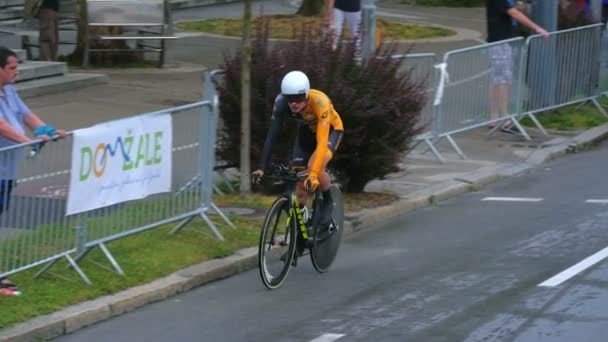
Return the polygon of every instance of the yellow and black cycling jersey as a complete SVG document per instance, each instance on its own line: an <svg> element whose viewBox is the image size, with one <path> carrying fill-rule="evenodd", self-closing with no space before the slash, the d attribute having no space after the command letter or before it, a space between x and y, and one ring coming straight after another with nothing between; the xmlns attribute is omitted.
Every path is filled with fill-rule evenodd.
<svg viewBox="0 0 608 342"><path fill-rule="evenodd" d="M334 108L332 103L328 96L319 90L314 89L310 89L306 106L301 112L297 113L291 112L286 99L283 95L278 95L275 100L270 127L265 143L260 164L260 169L264 170L268 163L270 157L272 144L274 144L281 128L285 117L293 118L299 122L297 142L304 141L309 141L314 140L316 143L312 146L312 150L305 145L303 150L309 150L308 157L314 152L316 152L315 159L312 164L311 173L318 174L321 170L326 155L328 151L333 154L338 146L343 132L343 124L341 118ZM296 143L294 150L294 158L299 150L303 149ZM312 139L307 138L302 135L310 135Z"/></svg>

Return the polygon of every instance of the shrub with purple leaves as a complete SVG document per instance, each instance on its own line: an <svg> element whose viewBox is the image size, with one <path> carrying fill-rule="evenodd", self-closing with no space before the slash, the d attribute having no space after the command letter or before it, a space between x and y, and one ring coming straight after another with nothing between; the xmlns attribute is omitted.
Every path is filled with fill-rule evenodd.
<svg viewBox="0 0 608 342"><path fill-rule="evenodd" d="M411 148L413 139L423 128L418 124L420 113L427 101L426 82L413 81L412 70L402 60L389 58L396 52L396 44L381 44L370 58L357 62L354 43L343 41L332 51L331 37L318 27L301 27L293 29L293 41L269 41L269 24L267 20L256 26L252 39L251 94L251 161L254 168L258 165L270 121L274 99L280 92L280 80L289 71L300 70L308 75L312 88L321 90L329 96L342 119L345 129L343 139L334 158L328 167L346 192L361 192L368 182L400 170L401 159ZM225 72L223 79L217 84L220 95L220 107L222 126L218 135L218 158L235 164L239 164L240 148L241 92L241 54L239 50L233 55L226 53L221 67ZM272 160L289 161L296 131L294 120L287 119L282 130L282 135L273 148Z"/></svg>

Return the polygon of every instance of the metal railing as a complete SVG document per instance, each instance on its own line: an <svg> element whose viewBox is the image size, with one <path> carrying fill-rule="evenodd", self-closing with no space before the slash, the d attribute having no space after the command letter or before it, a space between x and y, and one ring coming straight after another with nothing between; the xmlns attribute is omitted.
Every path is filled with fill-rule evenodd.
<svg viewBox="0 0 608 342"><path fill-rule="evenodd" d="M549 39L544 39L539 35L529 37L526 42L527 57L526 61L527 69L525 86L521 88L522 94L522 114L530 117L546 136L546 132L535 116L535 114L582 102L591 101L602 113L606 115L604 110L597 101L600 70L602 23L549 33Z"/></svg>
<svg viewBox="0 0 608 342"><path fill-rule="evenodd" d="M605 115L604 109L598 103L601 69L600 57L602 49L601 36L601 23L551 33L547 40L538 35L532 36L525 40L518 38L450 51L445 54L442 62L436 66L440 71L436 85L434 104L436 109L432 138L425 141L439 160L444 160L436 146L441 139L446 138L461 158L467 158L452 136L459 133L486 126L490 127L489 135L504 123L510 120L525 140L532 139L519 120L528 116L543 134L548 135L535 114L582 102L591 102Z"/></svg>
<svg viewBox="0 0 608 342"><path fill-rule="evenodd" d="M59 141L46 144L41 152L31 159L29 152L34 143L17 145L0 150L0 179L16 179L16 185L11 196L3 189L2 203L11 202L0 216L0 276L8 275L42 265L36 276L45 272L58 261L65 258L86 283L91 282L78 266L78 262L98 246L118 274L125 274L106 246L109 242L163 225L179 222L170 233L176 233L195 217L200 216L219 240L224 240L223 236L207 215L212 211L217 212L230 226L235 227L211 201L215 154L216 131L218 120L218 98L210 79L210 73L205 74L204 100L183 106L142 114L146 117L169 113L173 121L171 191L73 215L66 216L66 205L70 179L70 166L73 140L71 135Z"/></svg>

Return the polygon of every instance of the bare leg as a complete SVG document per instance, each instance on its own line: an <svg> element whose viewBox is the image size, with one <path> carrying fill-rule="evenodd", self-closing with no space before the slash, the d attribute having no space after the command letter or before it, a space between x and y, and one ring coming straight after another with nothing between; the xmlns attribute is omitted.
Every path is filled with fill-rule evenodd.
<svg viewBox="0 0 608 342"><path fill-rule="evenodd" d="M510 85L505 83L502 83L498 85L498 104L499 111L501 116L505 116L509 114L509 95Z"/></svg>
<svg viewBox="0 0 608 342"><path fill-rule="evenodd" d="M491 119L494 120L499 118L498 99L499 88L499 84L493 83L490 88L490 109Z"/></svg>
<svg viewBox="0 0 608 342"><path fill-rule="evenodd" d="M323 162L322 170L318 176L321 191L325 192L325 191L329 190L331 183L330 178L328 174L325 170L326 165L332 157L331 151L330 153L329 150L325 157L324 164ZM297 188L297 193L296 191L298 202L301 204L305 203L307 198L308 194L304 186L303 182L299 182ZM312 155L308 163L308 172L309 172L316 154L316 152L312 154Z"/></svg>

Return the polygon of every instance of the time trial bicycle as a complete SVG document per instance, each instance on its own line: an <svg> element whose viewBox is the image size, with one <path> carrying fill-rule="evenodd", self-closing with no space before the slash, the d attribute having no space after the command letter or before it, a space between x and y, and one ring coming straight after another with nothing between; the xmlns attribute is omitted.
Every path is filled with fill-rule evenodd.
<svg viewBox="0 0 608 342"><path fill-rule="evenodd" d="M269 289L275 289L281 286L289 273L291 266L295 266L299 257L309 253L313 267L320 273L327 272L336 257L341 240L344 223L344 212L342 195L339 186L332 184L330 190L333 203L331 222L327 227L319 224L323 196L321 191L317 189L304 207L299 206L295 192L297 183L307 176L299 174L297 170L281 164L272 164L268 173L264 176L286 186L286 191L277 197L266 214L260 235L258 257L259 272L264 285Z"/></svg>

